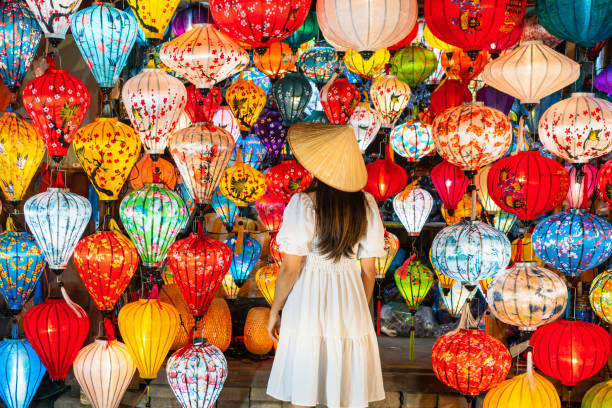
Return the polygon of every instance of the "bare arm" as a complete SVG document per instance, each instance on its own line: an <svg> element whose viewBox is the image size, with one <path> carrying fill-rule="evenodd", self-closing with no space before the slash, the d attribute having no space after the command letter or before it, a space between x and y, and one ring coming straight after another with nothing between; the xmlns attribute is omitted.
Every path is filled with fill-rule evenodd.
<svg viewBox="0 0 612 408"><path fill-rule="evenodd" d="M364 289L368 303L371 299L373 292L376 274L375 265L375 258L371 257L369 258L364 258L360 259L362 272L361 277L364 287Z"/></svg>
<svg viewBox="0 0 612 408"><path fill-rule="evenodd" d="M285 254L277 277L273 303L272 303L268 325L268 333L273 340L278 341L278 331L280 328L280 311L284 305L301 271L305 257L295 255Z"/></svg>

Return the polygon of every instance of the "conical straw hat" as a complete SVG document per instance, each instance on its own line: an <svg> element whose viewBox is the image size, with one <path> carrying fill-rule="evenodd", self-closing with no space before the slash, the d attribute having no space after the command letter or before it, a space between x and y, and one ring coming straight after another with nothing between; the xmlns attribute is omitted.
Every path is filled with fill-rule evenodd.
<svg viewBox="0 0 612 408"><path fill-rule="evenodd" d="M360 190L367 184L368 174L353 129L346 125L321 124L313 123L298 123L290 127L288 134L288 142L297 160L320 181L336 189L347 192L355 192Z"/></svg>

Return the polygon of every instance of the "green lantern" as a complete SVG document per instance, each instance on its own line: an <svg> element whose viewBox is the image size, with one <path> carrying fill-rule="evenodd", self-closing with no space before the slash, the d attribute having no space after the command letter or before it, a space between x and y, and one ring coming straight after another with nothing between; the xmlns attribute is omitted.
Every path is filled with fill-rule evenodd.
<svg viewBox="0 0 612 408"><path fill-rule="evenodd" d="M317 36L319 32L319 28L317 18L315 12L310 12L307 17L303 24L291 35L285 39L283 41L290 45L290 46L294 51L298 49L302 44L309 41L313 39Z"/></svg>
<svg viewBox="0 0 612 408"><path fill-rule="evenodd" d="M313 110L310 115L304 119L304 122L315 123L329 124L329 121L324 111L318 110Z"/></svg>
<svg viewBox="0 0 612 408"><path fill-rule="evenodd" d="M437 58L434 52L421 45L410 45L398 51L391 60L391 68L390 73L397 76L400 80L408 84L412 87L416 87L426 80L430 75L436 71L438 64Z"/></svg>
<svg viewBox="0 0 612 408"><path fill-rule="evenodd" d="M308 81L301 75L296 73L288 73L282 78L275 82L271 89L280 114L285 125L289 126L297 122L308 103L312 94L312 87Z"/></svg>

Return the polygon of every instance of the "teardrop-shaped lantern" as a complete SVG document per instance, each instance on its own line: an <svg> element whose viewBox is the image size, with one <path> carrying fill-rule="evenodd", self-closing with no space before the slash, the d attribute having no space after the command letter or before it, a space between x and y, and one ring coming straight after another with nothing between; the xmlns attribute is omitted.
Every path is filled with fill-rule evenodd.
<svg viewBox="0 0 612 408"><path fill-rule="evenodd" d="M393 198L393 208L409 236L419 236L426 222L433 207L433 198L429 192L412 184L411 184Z"/></svg>
<svg viewBox="0 0 612 408"><path fill-rule="evenodd" d="M258 288L270 306L272 305L275 293L276 281L280 267L276 264L272 264L258 269L255 275L255 280Z"/></svg>
<svg viewBox="0 0 612 408"><path fill-rule="evenodd" d="M240 289L236 284L232 277L231 273L229 271L225 276L222 281L222 286L224 290L225 294L225 298L229 300L236 300L238 296L238 293Z"/></svg>
<svg viewBox="0 0 612 408"><path fill-rule="evenodd" d="M320 94L320 101L329 120L333 124L343 125L347 123L356 106L359 102L360 92L356 86L348 82L347 78L338 78L329 81L326 85L322 87Z"/></svg>
<svg viewBox="0 0 612 408"><path fill-rule="evenodd" d="M290 200L292 195L300 192L306 189L311 183L314 177L300 164L294 160L288 160L268 169L265 175L267 186L267 190L279 196L287 204Z"/></svg>
<svg viewBox="0 0 612 408"><path fill-rule="evenodd" d="M233 166L237 163L236 159L239 151L242 162L249 165L253 168L258 170L265 157L267 149L259 138L250 133L245 133L240 135L238 139L236 140L232 156L228 164L228 168Z"/></svg>
<svg viewBox="0 0 612 408"><path fill-rule="evenodd" d="M418 86L437 70L438 61L435 53L421 44L412 44L401 49L395 54L391 60L391 68L390 73L397 76L399 79L414 88Z"/></svg>
<svg viewBox="0 0 612 408"><path fill-rule="evenodd" d="M30 343L27 339L9 338L5 338L0 343L0 366L4 368L0 373L0 397L7 408L28 408L45 374L46 370Z"/></svg>
<svg viewBox="0 0 612 408"><path fill-rule="evenodd" d="M128 0L127 3L131 8L145 34L145 39L156 40L161 40L180 1L181 0Z"/></svg>
<svg viewBox="0 0 612 408"><path fill-rule="evenodd" d="M188 116L192 123L207 122L212 122L213 117L219 108L223 97L220 90L216 87L211 87L206 95L202 95L195 85L192 84L186 87L187 97L184 111ZM184 127L179 127L177 123L175 131L182 129Z"/></svg>
<svg viewBox="0 0 612 408"><path fill-rule="evenodd" d="M252 238L245 233L242 237L242 241L240 242L237 237L232 237L225 241L225 243L231 250L233 254L229 270L235 283L239 288L242 287L258 261L262 250L261 245L258 241Z"/></svg>
<svg viewBox="0 0 612 408"><path fill-rule="evenodd" d="M411 162L415 162L426 156L430 155L435 152L435 147L433 141L431 125L422 122L409 119L404 124L394 127L390 136L390 143L394 151L406 158Z"/></svg>
<svg viewBox="0 0 612 408"><path fill-rule="evenodd" d="M319 87L329 81L335 72L339 71L339 60L336 51L331 47L323 45L318 45L307 50L300 55L298 62L299 71L308 79L313 82Z"/></svg>
<svg viewBox="0 0 612 408"><path fill-rule="evenodd" d="M416 313L421 303L429 291L434 281L434 273L420 262L412 260L404 263L394 274L396 284L403 298L407 303L409 310L412 314Z"/></svg>
<svg viewBox="0 0 612 408"><path fill-rule="evenodd" d="M255 202L255 208L259 219L265 229L271 232L278 232L282 223L284 212L286 205L282 198L272 192L268 192Z"/></svg>
<svg viewBox="0 0 612 408"><path fill-rule="evenodd" d="M246 80L241 77L236 81L226 90L225 97L228 104L231 110L239 124L241 131L250 131L253 124L265 106L266 100L266 95L265 91L250 80Z"/></svg>
<svg viewBox="0 0 612 408"><path fill-rule="evenodd" d="M228 198L217 188L214 193L212 197L211 202L213 209L218 216L224 224L227 231L232 231L234 225L240 213L240 209L237 207L236 203Z"/></svg>
<svg viewBox="0 0 612 408"><path fill-rule="evenodd" d="M407 175L404 169L394 162L390 153L390 149L387 144L385 147L385 159L379 159L374 162L368 164L366 167L368 174L368 180L364 190L372 194L377 201L384 202L392 196L400 192L406 185L407 179Z"/></svg>
<svg viewBox="0 0 612 408"><path fill-rule="evenodd" d="M369 102L357 104L347 123L352 127L355 132L357 140L362 155L376 137L382 125L382 120L376 110L369 106Z"/></svg>
<svg viewBox="0 0 612 408"><path fill-rule="evenodd" d="M439 289L442 300L444 306L451 316L456 318L460 317L463 307L467 300L473 298L477 292L477 288L475 287L471 290L467 289L464 284L460 282L441 274L436 270L439 283Z"/></svg>
<svg viewBox="0 0 612 408"><path fill-rule="evenodd" d="M282 114L279 111L271 109L265 109L253 125L253 131L265 147L268 159L273 162L281 158L287 137L288 127L284 122L282 118ZM283 80L281 79L277 84Z"/></svg>
<svg viewBox="0 0 612 408"><path fill-rule="evenodd" d="M393 75L385 75L377 78L373 81L369 91L371 100L374 107L382 120L382 128L388 128L393 127L397 119L409 102L411 95L410 87L407 83L403 82Z"/></svg>
<svg viewBox="0 0 612 408"><path fill-rule="evenodd" d="M460 168L444 160L433 168L431 171L431 180L447 210L453 210L457 209L457 205L461 201L469 183L469 179L465 175Z"/></svg>
<svg viewBox="0 0 612 408"><path fill-rule="evenodd" d="M594 192L597 179L598 168L596 167L588 163L582 166L580 175L577 166L566 166L570 179L569 187L566 198L570 208L578 208L587 209L589 205L589 198Z"/></svg>
<svg viewBox="0 0 612 408"><path fill-rule="evenodd" d="M291 125L297 122L309 101L312 94L312 88L309 82L301 75L290 72L275 82L272 86L272 93L278 109L285 125ZM254 127L256 132L258 128Z"/></svg>

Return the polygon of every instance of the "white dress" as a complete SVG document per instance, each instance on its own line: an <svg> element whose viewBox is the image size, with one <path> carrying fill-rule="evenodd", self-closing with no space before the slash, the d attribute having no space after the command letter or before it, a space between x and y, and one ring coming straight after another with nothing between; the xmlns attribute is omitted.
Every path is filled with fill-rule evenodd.
<svg viewBox="0 0 612 408"><path fill-rule="evenodd" d="M377 340L369 311L358 265L355 258L343 258L336 263L314 252L315 213L313 200L307 194L301 193L293 196L285 211L282 226L277 236L280 252L306 257L306 262L283 308L279 341L266 392L274 398L297 405L308 406L323 404L331 408L358 408L367 407L369 402L385 399ZM372 196L366 193L369 207L367 231L356 249L357 258L378 257L384 255L384 230L377 206Z"/></svg>

